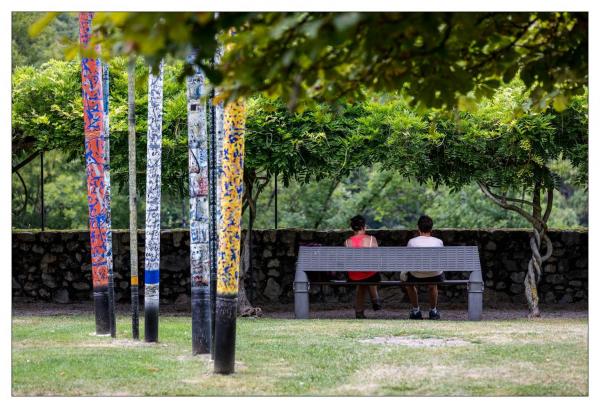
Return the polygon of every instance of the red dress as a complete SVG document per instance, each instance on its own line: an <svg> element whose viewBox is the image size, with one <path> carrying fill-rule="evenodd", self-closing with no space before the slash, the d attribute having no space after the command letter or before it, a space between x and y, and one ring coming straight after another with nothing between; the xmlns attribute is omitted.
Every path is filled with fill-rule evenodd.
<svg viewBox="0 0 600 408"><path fill-rule="evenodd" d="M357 271L353 272L348 272L348 276L349 280L356 281L360 281L369 278L377 274L374 272L370 272ZM350 237L351 241L351 248L359 248L363 247L362 242L366 235L360 234L362 235L355 235Z"/></svg>

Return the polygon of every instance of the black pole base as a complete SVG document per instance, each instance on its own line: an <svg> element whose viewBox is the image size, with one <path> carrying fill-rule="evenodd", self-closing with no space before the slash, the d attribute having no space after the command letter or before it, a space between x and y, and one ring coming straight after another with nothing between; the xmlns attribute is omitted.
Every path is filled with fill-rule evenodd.
<svg viewBox="0 0 600 408"><path fill-rule="evenodd" d="M214 365L214 373L219 374L230 374L234 373L235 357L236 324L237 310L237 296L229 296L217 295L216 302L215 340Z"/></svg>
<svg viewBox="0 0 600 408"><path fill-rule="evenodd" d="M155 304L151 303L150 304L146 303L144 308L145 318L144 322L145 324L145 333L144 342L158 342L159 311L158 303Z"/></svg>
<svg viewBox="0 0 600 408"><path fill-rule="evenodd" d="M209 297L211 318L211 325L210 329L211 339L211 345L210 349L211 355L211 360L214 360L214 356L216 345L215 347L216 330L215 326L217 317L216 316L216 281L217 277L215 272L213 277L213 271L211 270L210 295Z"/></svg>
<svg viewBox="0 0 600 408"><path fill-rule="evenodd" d="M108 287L101 287L99 288L94 288L93 292L94 304L96 327L96 335L103 335L110 334L109 304L108 293Z"/></svg>
<svg viewBox="0 0 600 408"><path fill-rule="evenodd" d="M191 287L192 326L192 355L203 354L207 354L211 352L211 321L210 298L210 290L209 286Z"/></svg>
<svg viewBox="0 0 600 408"><path fill-rule="evenodd" d="M109 275L108 294L109 321L110 332L111 338L116 338L116 317L115 310L114 287L114 279L112 273Z"/></svg>
<svg viewBox="0 0 600 408"><path fill-rule="evenodd" d="M139 290L137 285L131 285L131 302L132 324L132 338L135 340L139 340Z"/></svg>

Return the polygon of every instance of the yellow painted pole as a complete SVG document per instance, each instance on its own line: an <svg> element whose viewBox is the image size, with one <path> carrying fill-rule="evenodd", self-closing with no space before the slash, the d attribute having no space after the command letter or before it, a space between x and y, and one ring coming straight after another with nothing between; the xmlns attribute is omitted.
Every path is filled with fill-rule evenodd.
<svg viewBox="0 0 600 408"><path fill-rule="evenodd" d="M229 374L234 373L237 305L240 259L241 221L243 186L244 141L246 108L243 100L237 100L226 105L224 115L224 135L222 155L222 170L220 184L220 197L221 211L219 219L219 239L217 259L218 264L217 270L214 373Z"/></svg>

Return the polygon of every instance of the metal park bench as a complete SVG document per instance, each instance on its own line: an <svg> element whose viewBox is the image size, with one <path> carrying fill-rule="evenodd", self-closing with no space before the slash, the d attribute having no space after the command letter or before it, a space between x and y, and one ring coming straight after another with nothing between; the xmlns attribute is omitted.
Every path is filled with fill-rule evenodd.
<svg viewBox="0 0 600 408"><path fill-rule="evenodd" d="M305 319L309 317L309 293L310 285L330 285L339 286L362 285L373 285L373 283L345 281L326 281L309 282L307 272L328 272L332 271L341 272L363 271L386 272L417 271L433 271L442 270L446 272L453 271L471 272L468 280L447 280L436 284L441 285L466 285L468 292L468 320L480 320L483 306L483 283L478 248L474 246L460 246L423 248L393 247L361 248L300 246L298 256L295 279L293 286L295 302L295 315L297 319ZM425 285L429 283L409 283L402 281L382 281L375 284L382 286Z"/></svg>

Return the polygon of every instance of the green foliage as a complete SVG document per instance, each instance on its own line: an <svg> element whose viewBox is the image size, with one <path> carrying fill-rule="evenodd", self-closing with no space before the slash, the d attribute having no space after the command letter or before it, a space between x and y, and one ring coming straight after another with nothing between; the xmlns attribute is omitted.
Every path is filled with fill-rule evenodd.
<svg viewBox="0 0 600 408"><path fill-rule="evenodd" d="M292 178L307 182L313 179L319 180L325 177L338 179L353 169L368 163L372 158L373 152L379 144L376 138L366 139L357 133L357 120L365 114L363 105L340 104L334 107L326 105L314 105L312 109L299 113L293 113L287 110L280 100L273 100L263 97L256 97L249 101L248 106L246 152L245 167L247 171L253 171L269 178L277 172L286 186Z"/></svg>
<svg viewBox="0 0 600 408"><path fill-rule="evenodd" d="M49 151L56 149L67 154L67 160L79 158L83 164L83 107L81 97L81 68L79 63L52 60L39 68L19 67L13 75L12 143L15 163L32 153L41 150ZM186 184L184 169L187 169L187 129L185 87L175 80L181 70L181 63L165 67L163 142L163 189L168 192L181 194ZM126 62L121 58L110 61L110 130L112 183L122 188L126 188L128 162L127 131L127 77ZM147 80L148 70L140 61L137 67L136 105L137 169L145 169L146 161ZM138 178L140 191L145 192L145 170L137 170L143 176Z"/></svg>
<svg viewBox="0 0 600 408"><path fill-rule="evenodd" d="M276 173L283 185L279 204L281 225L342 229L352 214L365 212L372 226L412 227L419 213L432 212L440 226L521 226L517 219L483 202L482 197L471 185L480 178L515 195L528 194L535 180L542 180L545 187L555 186L564 195L556 200L557 218L550 221L551 226L587 225L587 193L579 187L587 185L587 101L585 96L573 98L565 110L559 113L551 109L538 113L526 109L527 96L518 82L501 89L493 98L483 99L471 112L415 111L407 98L394 94L372 95L363 103L314 104L302 112L290 112L281 100L258 96L248 100L247 132L245 166L246 190L263 184L267 195L259 196L256 226L272 226L271 182ZM82 202L76 189L59 197L60 184L78 185L84 182L82 106L80 92L80 65L76 62L51 61L38 69L27 67L18 68L13 75L13 166L38 149L62 151L66 174L60 182L47 177L48 193L56 181L56 198L69 203ZM185 86L176 80L183 71L182 63L169 63L165 70L162 183L164 194L163 226L181 226L186 214L184 199L187 195L187 130ZM127 85L126 62L119 57L110 61L110 90L111 174L114 194L113 225L117 228L128 227L126 201L128 160L127 133ZM145 190L147 91L147 69L140 60L137 67L136 108L138 187L142 198ZM37 202L32 194L29 209L31 220L18 216L19 226L36 225L39 212L32 206ZM13 174L13 207L18 209L22 203L22 191L17 177ZM31 163L23 174L28 184L36 185L36 167ZM87 209L82 207L82 215L72 222L86 226ZM570 214L560 213L562 204L575 208ZM383 164L372 171L364 169L377 163ZM69 215L53 208L48 213ZM72 208L81 204L60 204Z"/></svg>
<svg viewBox="0 0 600 408"><path fill-rule="evenodd" d="M386 169L379 165L369 168L359 168L337 182L327 179L306 184L292 181L288 187L278 186L278 226L282 228L314 228L318 222L318 229L346 229L350 218L358 213L366 217L369 228L400 228L415 229L418 217L424 213L432 217L436 228L525 228L529 225L520 215L504 210L493 203L474 185L467 185L454 192L444 186L435 187L433 183L419 184L402 177L394 170ZM567 160L553 165L554 170L558 171L567 184L555 198L553 212L549 222L550 228L564 228L587 227L588 209L586 191L571 184L576 171ZM259 197L255 228L274 228L274 209L273 184ZM328 200L330 186L336 187ZM520 191L513 194L519 198L523 197ZM523 198L531 198L526 193Z"/></svg>
<svg viewBox="0 0 600 408"><path fill-rule="evenodd" d="M89 220L87 202L86 173L84 163L78 159L69 161L62 152L56 150L44 154L44 203L45 223L46 229L87 229ZM23 185L14 172L12 178L12 227L19 229L39 229L41 225L41 203L40 164L38 158L18 171L26 183L27 193L26 197ZM178 194L165 193L162 197L161 224L162 228L178 228L186 225L188 216L188 199ZM113 185L111 192L111 213L113 229L129 229L128 190ZM138 228L145 228L145 196L138 195Z"/></svg>
<svg viewBox="0 0 600 408"><path fill-rule="evenodd" d="M88 215L85 174L85 170L79 161L64 162L64 155L57 151L44 153L44 203L45 225L47 229L63 229L86 228L88 224ZM40 173L40 163L39 158L19 171L26 184L28 193L25 197L23 186L18 177L13 174L12 181L12 189L13 205L12 211L14 228L41 228L41 196ZM28 202L23 203L26 197Z"/></svg>
<svg viewBox="0 0 600 408"><path fill-rule="evenodd" d="M517 83L502 88L491 98L483 99L473 112L459 112L431 111L424 114L417 114L399 97L382 104L378 101L370 102L368 110L374 112L363 123L362 132L386 135L389 153L383 160L386 164L408 177L415 177L418 182L432 181L437 185L444 184L455 190L476 181L482 181L503 191L510 189L532 189L536 181L545 189L555 187L556 179L548 165L559 158L569 160L583 175L587 174L587 101L585 95L573 98L567 109L559 113L550 108L542 112L524 111L519 115L514 115L514 106L520 106L526 97L523 86Z"/></svg>
<svg viewBox="0 0 600 408"><path fill-rule="evenodd" d="M12 12L12 45L11 49L12 63L12 70L19 66L29 65L37 67L51 59L60 59L64 58L65 49L68 42L77 40L78 32L77 18L73 15L67 14L60 14L47 25L43 32L33 38L29 34L29 28L38 20L44 17L46 13L40 12Z"/></svg>
<svg viewBox="0 0 600 408"><path fill-rule="evenodd" d="M220 84L229 98L254 95L257 91L281 97L289 107L294 108L306 101L314 99L325 102L337 102L341 97L360 98L363 87L376 91L404 90L420 105L430 107L466 106L483 96L490 96L502 82L508 83L517 75L531 92L531 102L541 109L551 105L559 112L566 106L571 96L582 93L588 79L588 13L552 12L469 13L457 12L370 13L300 12L232 13L187 13L98 13L95 22L97 42L102 43L103 56L130 54L142 55L154 68L166 55L182 59L194 48L198 52L196 62L202 66L213 83ZM227 51L220 66L213 68L209 62L219 41L227 43ZM236 33L232 36L225 35L231 31Z"/></svg>

